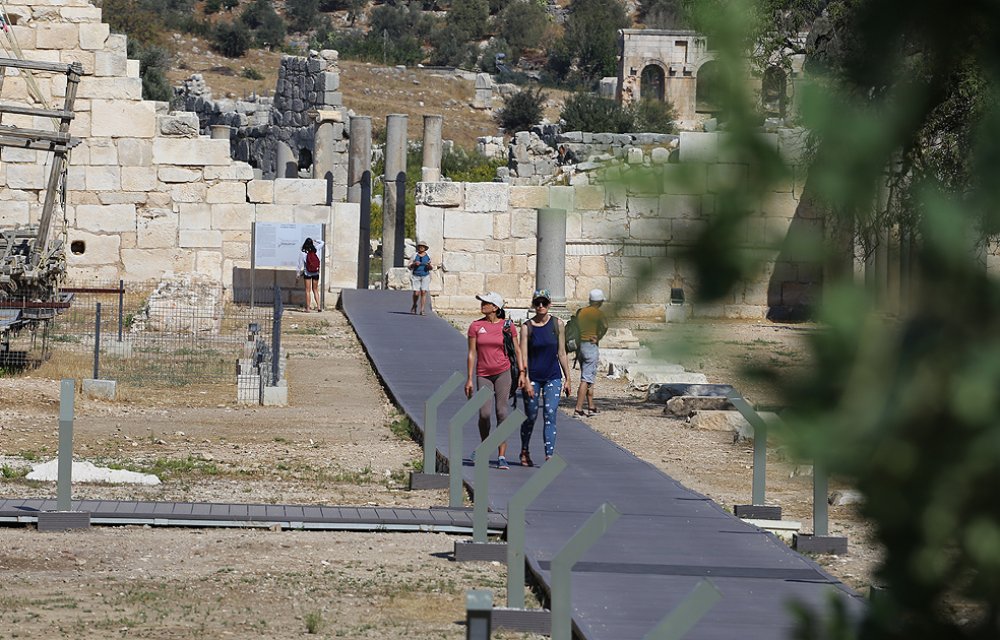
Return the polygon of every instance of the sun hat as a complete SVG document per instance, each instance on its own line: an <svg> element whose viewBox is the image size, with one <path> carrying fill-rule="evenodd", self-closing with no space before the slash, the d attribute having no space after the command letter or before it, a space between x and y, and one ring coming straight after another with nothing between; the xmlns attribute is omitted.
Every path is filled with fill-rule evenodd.
<svg viewBox="0 0 1000 640"><path fill-rule="evenodd" d="M539 299L544 299L546 302L551 303L551 297L550 293L548 289L540 289L534 291L531 301L533 305Z"/></svg>
<svg viewBox="0 0 1000 640"><path fill-rule="evenodd" d="M422 246L426 248L429 248L429 244L427 244L427 242L420 240L422 241L417 241L415 246L418 248Z"/></svg>
<svg viewBox="0 0 1000 640"><path fill-rule="evenodd" d="M495 305L499 309L504 307L504 299L497 292L488 292L476 296L476 299L482 302L487 302Z"/></svg>
<svg viewBox="0 0 1000 640"><path fill-rule="evenodd" d="M600 289L592 289L589 294L589 298L590 302L601 302L605 301L605 297L604 292Z"/></svg>

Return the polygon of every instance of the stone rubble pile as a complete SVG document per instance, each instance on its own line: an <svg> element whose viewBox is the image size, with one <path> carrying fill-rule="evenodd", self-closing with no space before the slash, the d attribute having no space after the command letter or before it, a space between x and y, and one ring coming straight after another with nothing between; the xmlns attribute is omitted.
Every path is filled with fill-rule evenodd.
<svg viewBox="0 0 1000 640"><path fill-rule="evenodd" d="M213 281L194 275L176 279L167 279L162 281L150 296L141 313L136 316L130 329L131 333L154 332L163 332L189 334L202 333L214 334L220 332L223 315L223 300L222 289Z"/></svg>

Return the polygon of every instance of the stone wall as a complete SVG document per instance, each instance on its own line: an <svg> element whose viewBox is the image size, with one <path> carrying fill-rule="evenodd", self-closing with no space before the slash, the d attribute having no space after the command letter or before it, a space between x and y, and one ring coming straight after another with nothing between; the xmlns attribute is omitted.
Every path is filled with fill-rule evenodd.
<svg viewBox="0 0 1000 640"><path fill-rule="evenodd" d="M662 319L671 287L683 287L688 301L695 300L698 284L679 256L688 249L713 212L717 193L728 186L746 184L749 167L725 152L718 133L681 133L680 164L660 165L662 189L634 194L621 186L515 186L503 183L422 183L418 185L416 233L430 244L432 257L442 266L431 284L436 306L447 309L475 308L474 294L487 290L497 290L515 306L527 306L535 283L537 208L552 207L567 210L566 293L571 307L583 304L590 289L599 287L630 316ZM742 223L740 238L741 249L764 259L764 267L720 304L691 306L695 316L762 319L774 308L798 308L811 303L820 285L821 271L806 258L793 259L777 248L794 224L798 233L822 233L822 222L801 205L802 179L790 179L758 201L754 215ZM799 156L802 140L796 132L761 135L792 161ZM640 288L639 275L652 272L652 277ZM671 179L683 171L684 180Z"/></svg>
<svg viewBox="0 0 1000 640"><path fill-rule="evenodd" d="M282 174L277 165L279 143L287 145L305 178L312 175L312 153L315 137L315 125L312 113L318 110L339 110L344 113L337 51L311 52L308 57L282 56L274 97L253 96L245 100L214 99L198 73L174 90L186 110L198 113L201 134L209 135L212 124L231 126L232 156L258 169L261 178L296 177ZM347 117L342 117L342 123L335 124L334 173L334 201L346 200L348 133L346 129Z"/></svg>
<svg viewBox="0 0 1000 640"><path fill-rule="evenodd" d="M167 112L165 104L142 100L138 62L126 58L126 37L110 33L108 25L101 22L101 11L85 0L37 0L9 8L14 32L26 59L62 63L81 62L85 75L80 82L71 134L81 141L71 152L66 188L67 204L65 211L69 274L72 279L144 279L196 272L229 286L236 269L249 267L251 222L256 221L328 223L333 241L327 256L357 255L358 204L328 204L325 180L259 180L248 163L231 160L231 141L200 136L197 114ZM0 228L38 223L42 206L49 153L5 147L0 155ZM7 67L0 99L26 104L28 94L25 75ZM34 79L54 107L62 104L66 86L65 76L35 72ZM326 282L333 288L355 286L357 265L329 260ZM5 119L4 125L52 129L52 122L14 116Z"/></svg>

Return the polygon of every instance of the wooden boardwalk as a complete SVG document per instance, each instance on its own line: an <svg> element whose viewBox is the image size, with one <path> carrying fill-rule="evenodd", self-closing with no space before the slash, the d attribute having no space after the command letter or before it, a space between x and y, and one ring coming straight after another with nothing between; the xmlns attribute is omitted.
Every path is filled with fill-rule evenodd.
<svg viewBox="0 0 1000 640"><path fill-rule="evenodd" d="M602 502L612 503L622 516L574 568L572 582L573 623L578 634L589 639L616 640L642 639L706 577L722 592L722 598L685 638L693 640L776 640L789 637L794 623L788 604L796 601L819 611L827 608L831 595L844 599L850 611L858 611L863 602L841 583L776 538L732 516L705 497L690 490L564 413L560 415L557 451L570 465L530 507L527 515L526 556L529 568L548 589L550 560ZM455 371L465 373L466 341L464 334L433 314L421 317L409 314L410 292L344 290L343 309L392 397L422 430L425 400ZM489 498L492 510L505 514L507 502L534 470L514 466L509 471L491 470ZM465 401L460 388L439 407L438 452L448 456L447 423ZM464 427L463 453L466 458L479 441L474 419ZM462 467L465 481L474 491L471 462ZM520 436L510 439L515 460ZM540 457L540 424L537 428L536 459ZM470 311L478 305L470 298Z"/></svg>
<svg viewBox="0 0 1000 640"><path fill-rule="evenodd" d="M427 531L472 534L471 510L442 508L420 509L393 507L351 507L290 505L89 500L73 500L70 510L90 512L92 524L141 525L210 527L271 527L277 525L287 529L386 531ZM39 511L56 511L56 499L0 499L0 523L17 524L37 523ZM500 514L491 514L489 528L496 532L502 532L507 522Z"/></svg>

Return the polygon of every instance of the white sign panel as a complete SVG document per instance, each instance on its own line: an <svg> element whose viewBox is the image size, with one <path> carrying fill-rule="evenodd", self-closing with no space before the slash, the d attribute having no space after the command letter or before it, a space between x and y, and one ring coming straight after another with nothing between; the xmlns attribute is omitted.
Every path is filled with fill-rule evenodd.
<svg viewBox="0 0 1000 640"><path fill-rule="evenodd" d="M307 238L323 240L323 224L274 223L258 222L255 225L255 250L254 263L255 267L279 267L296 268L303 242Z"/></svg>

